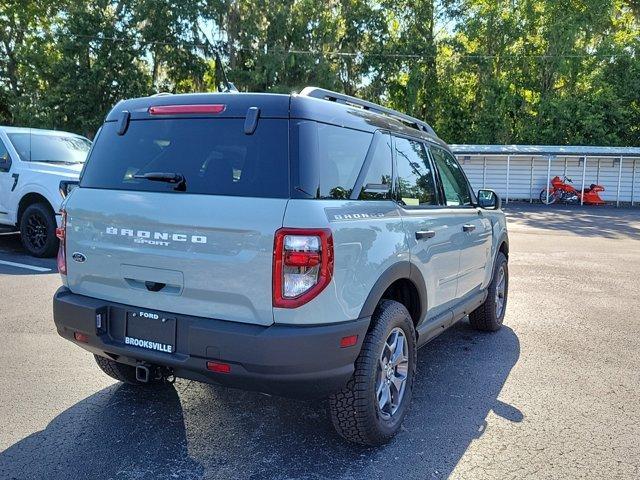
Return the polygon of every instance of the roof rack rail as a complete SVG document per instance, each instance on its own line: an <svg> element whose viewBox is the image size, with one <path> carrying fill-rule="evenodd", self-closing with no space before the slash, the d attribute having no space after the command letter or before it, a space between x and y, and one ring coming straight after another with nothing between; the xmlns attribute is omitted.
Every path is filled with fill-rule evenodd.
<svg viewBox="0 0 640 480"><path fill-rule="evenodd" d="M354 97L321 88L307 86L298 94L300 95L354 106L391 117L419 130L426 132L434 136L437 136L432 127L427 123L418 119L394 110Z"/></svg>

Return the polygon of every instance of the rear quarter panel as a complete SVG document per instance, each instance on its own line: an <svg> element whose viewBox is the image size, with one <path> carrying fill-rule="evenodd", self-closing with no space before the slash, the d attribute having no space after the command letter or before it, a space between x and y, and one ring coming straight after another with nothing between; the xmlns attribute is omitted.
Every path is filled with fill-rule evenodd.
<svg viewBox="0 0 640 480"><path fill-rule="evenodd" d="M372 288L382 273L397 262L409 260L404 228L396 206L392 201L304 200L290 200L285 213L283 226L291 228L331 228L334 245L334 269L332 281L318 296L305 305L292 309L274 308L274 323L304 325L333 323L357 319Z"/></svg>

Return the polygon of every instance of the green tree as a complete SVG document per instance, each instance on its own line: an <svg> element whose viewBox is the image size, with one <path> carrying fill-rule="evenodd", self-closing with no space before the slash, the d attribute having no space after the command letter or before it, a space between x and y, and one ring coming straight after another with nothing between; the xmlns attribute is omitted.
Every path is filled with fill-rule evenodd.
<svg viewBox="0 0 640 480"><path fill-rule="evenodd" d="M577 143L612 145L636 145L640 143L640 39L640 6L635 0L186 0L20 0L5 0L0 6L0 95L0 122L71 130L92 136L110 108L122 98L165 92L213 91L221 80L215 52L220 52L228 68L228 77L243 91L292 92L313 84L391 106L431 122L445 141L461 143Z"/></svg>

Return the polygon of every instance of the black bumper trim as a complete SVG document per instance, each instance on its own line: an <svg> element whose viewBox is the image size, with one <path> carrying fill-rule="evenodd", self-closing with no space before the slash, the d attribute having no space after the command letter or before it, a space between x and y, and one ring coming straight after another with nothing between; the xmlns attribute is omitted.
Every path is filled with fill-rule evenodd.
<svg viewBox="0 0 640 480"><path fill-rule="evenodd" d="M370 317L342 323L316 326L296 326L280 325L264 326L166 313L166 315L177 318L176 341L176 353L168 354L124 344L124 318L127 312L138 308L75 294L65 287L61 287L55 294L53 302L54 320L59 334L92 353L132 365L142 362L173 368L174 374L178 377L294 398L321 398L340 390L352 375L355 361L359 353L370 322ZM226 374L210 372L205 368L208 360L222 361L231 365L231 373ZM358 334L357 344L352 347L340 348L339 344L341 337ZM88 335L88 342L83 344L74 340L75 331ZM99 312L106 321L103 329L96 329L96 316Z"/></svg>

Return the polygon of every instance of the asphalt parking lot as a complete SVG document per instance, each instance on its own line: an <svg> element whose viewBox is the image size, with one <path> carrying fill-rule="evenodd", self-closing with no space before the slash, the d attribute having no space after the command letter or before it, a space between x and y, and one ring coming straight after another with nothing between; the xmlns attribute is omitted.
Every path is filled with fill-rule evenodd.
<svg viewBox="0 0 640 480"><path fill-rule="evenodd" d="M509 206L511 292L504 329L495 334L479 334L463 321L420 351L414 403L402 431L390 445L376 450L346 444L331 430L323 403L299 402L179 380L174 386L149 392L121 385L100 372L89 354L57 337L51 316L51 298L60 281L53 260L36 260L23 255L16 234L0 234L0 366L0 478L5 479L219 479L229 479L492 478L640 478L640 209L542 207ZM28 269L5 262L28 264L41 270Z"/></svg>

